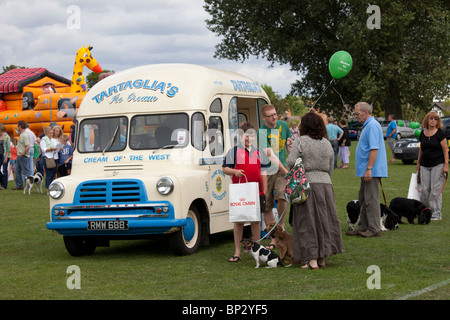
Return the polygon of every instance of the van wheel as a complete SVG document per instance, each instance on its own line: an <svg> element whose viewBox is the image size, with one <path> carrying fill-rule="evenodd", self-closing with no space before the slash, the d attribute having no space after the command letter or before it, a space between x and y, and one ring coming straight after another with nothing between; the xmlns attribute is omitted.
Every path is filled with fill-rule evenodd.
<svg viewBox="0 0 450 320"><path fill-rule="evenodd" d="M198 210L195 206L191 206L186 217L187 225L183 227L177 232L170 236L169 242L171 247L175 254L180 255L189 255L195 253L199 247L202 233L200 216Z"/></svg>
<svg viewBox="0 0 450 320"><path fill-rule="evenodd" d="M64 236L63 238L66 249L71 256L79 257L81 256L93 254L96 249L96 242L93 240L89 240L85 238L81 237L68 236Z"/></svg>

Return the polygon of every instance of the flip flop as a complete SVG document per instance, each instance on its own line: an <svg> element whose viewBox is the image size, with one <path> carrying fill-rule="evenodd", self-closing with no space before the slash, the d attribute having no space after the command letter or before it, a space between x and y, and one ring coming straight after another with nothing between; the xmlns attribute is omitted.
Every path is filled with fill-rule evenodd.
<svg viewBox="0 0 450 320"><path fill-rule="evenodd" d="M240 257L238 256L234 256L227 261L230 262L234 263L240 261Z"/></svg>
<svg viewBox="0 0 450 320"><path fill-rule="evenodd" d="M275 244L270 244L264 248L267 248L265 249L274 250L272 249L276 248Z"/></svg>

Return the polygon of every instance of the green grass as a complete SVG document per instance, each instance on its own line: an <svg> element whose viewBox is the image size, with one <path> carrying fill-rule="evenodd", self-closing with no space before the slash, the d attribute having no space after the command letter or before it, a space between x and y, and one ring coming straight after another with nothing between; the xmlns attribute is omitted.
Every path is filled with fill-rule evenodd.
<svg viewBox="0 0 450 320"><path fill-rule="evenodd" d="M433 221L428 225L416 225L402 224L398 230L386 232L379 238L365 238L343 236L345 253L327 259L327 269L313 270L304 270L296 266L274 269L254 268L256 262L248 255L244 255L239 263L228 263L227 259L233 254L232 231L211 236L210 246L202 248L194 255L181 257L172 255L168 244L163 240L145 241L111 241L111 248L98 248L93 255L79 258L72 257L66 252L61 236L46 229L45 225L49 218L48 197L34 192L30 196L11 189L15 182L10 182L9 189L0 191L1 206L0 217L0 299L12 300L17 299L173 299L184 300L215 299L250 300L345 299L396 299L431 286L450 280L450 217L449 213L450 197L448 186L444 191L443 221ZM336 204L343 234L346 230L346 214L345 207L348 201L357 198L360 179L355 177L353 157L356 145L355 141L351 148L352 156L349 170L335 170L332 178ZM404 165L399 161L389 165L389 178L382 181L388 203L394 197L407 195L411 173L415 172L415 165ZM81 290L69 290L65 284L69 275L66 271L69 265L78 265L81 271ZM448 284L410 299L433 299L445 300L450 298L450 285ZM366 283L371 274L367 273L367 267L377 265L381 270L381 289L368 289Z"/></svg>

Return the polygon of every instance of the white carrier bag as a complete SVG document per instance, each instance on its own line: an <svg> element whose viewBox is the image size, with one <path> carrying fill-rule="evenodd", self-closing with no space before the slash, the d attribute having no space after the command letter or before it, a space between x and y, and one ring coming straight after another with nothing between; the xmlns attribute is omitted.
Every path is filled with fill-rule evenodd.
<svg viewBox="0 0 450 320"><path fill-rule="evenodd" d="M410 199L420 200L420 190L417 178L419 173L412 173L410 182L408 194L407 198Z"/></svg>
<svg viewBox="0 0 450 320"><path fill-rule="evenodd" d="M243 183L231 184L229 186L229 221L232 222L244 223L251 222L257 222L261 221L260 203L259 192L259 184L256 182L247 182Z"/></svg>

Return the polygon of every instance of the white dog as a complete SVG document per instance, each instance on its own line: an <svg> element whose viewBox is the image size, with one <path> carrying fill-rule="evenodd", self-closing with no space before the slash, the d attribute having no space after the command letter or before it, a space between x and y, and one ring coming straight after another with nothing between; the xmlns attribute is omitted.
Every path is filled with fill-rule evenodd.
<svg viewBox="0 0 450 320"><path fill-rule="evenodd" d="M31 190L33 187L33 185L36 185L36 189L41 193L43 193L42 191L42 187L43 177L41 173L40 172L36 172L33 176L28 177L25 179L26 183L23 193L25 194L28 189L28 194L31 194Z"/></svg>

